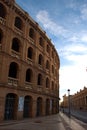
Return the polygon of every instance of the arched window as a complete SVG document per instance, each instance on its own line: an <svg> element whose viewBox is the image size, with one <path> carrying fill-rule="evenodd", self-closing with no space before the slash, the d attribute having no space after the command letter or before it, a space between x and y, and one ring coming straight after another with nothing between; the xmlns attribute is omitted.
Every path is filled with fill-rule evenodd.
<svg viewBox="0 0 87 130"><path fill-rule="evenodd" d="M38 79L37 83L38 85L42 85L42 75L40 74L38 74Z"/></svg>
<svg viewBox="0 0 87 130"><path fill-rule="evenodd" d="M6 14L6 10L4 6L2 6L4 5L0 3L0 17L5 18Z"/></svg>
<svg viewBox="0 0 87 130"><path fill-rule="evenodd" d="M87 103L87 96L85 97L86 99L85 98L86 101L86 105Z"/></svg>
<svg viewBox="0 0 87 130"><path fill-rule="evenodd" d="M48 59L46 62L46 69L50 70L48 69L50 69L50 65Z"/></svg>
<svg viewBox="0 0 87 130"><path fill-rule="evenodd" d="M28 82L32 82L33 74L32 70L30 69L29 68L26 72L26 81Z"/></svg>
<svg viewBox="0 0 87 130"><path fill-rule="evenodd" d="M54 90L54 82L52 80L52 90Z"/></svg>
<svg viewBox="0 0 87 130"><path fill-rule="evenodd" d="M0 44L1 44L3 36L3 33L1 29L0 30Z"/></svg>
<svg viewBox="0 0 87 130"><path fill-rule="evenodd" d="M17 63L13 62L12 62L9 67L9 72L8 76L13 78L17 78L18 68L18 67Z"/></svg>
<svg viewBox="0 0 87 130"><path fill-rule="evenodd" d="M42 65L43 63L43 57L40 53L38 60L38 64Z"/></svg>
<svg viewBox="0 0 87 130"><path fill-rule="evenodd" d="M54 66L52 64L52 73L54 73Z"/></svg>
<svg viewBox="0 0 87 130"><path fill-rule="evenodd" d="M30 46L28 49L27 57L31 59L33 59L33 50Z"/></svg>
<svg viewBox="0 0 87 130"><path fill-rule="evenodd" d="M17 52L19 52L20 46L20 41L16 38L15 37L12 41L12 49Z"/></svg>
<svg viewBox="0 0 87 130"><path fill-rule="evenodd" d="M55 71L55 75L57 79L59 76L59 74L56 68Z"/></svg>
<svg viewBox="0 0 87 130"><path fill-rule="evenodd" d="M33 40L34 38L34 31L31 27L29 31L29 35Z"/></svg>
<svg viewBox="0 0 87 130"><path fill-rule="evenodd" d="M57 91L58 87L57 89L57 84L55 84L55 91Z"/></svg>
<svg viewBox="0 0 87 130"><path fill-rule="evenodd" d="M52 50L52 58L54 58L54 52Z"/></svg>
<svg viewBox="0 0 87 130"><path fill-rule="evenodd" d="M43 38L41 36L39 39L39 44L42 48L43 46Z"/></svg>
<svg viewBox="0 0 87 130"><path fill-rule="evenodd" d="M22 20L18 17L16 17L15 20L15 25L18 29L22 30Z"/></svg>
<svg viewBox="0 0 87 130"><path fill-rule="evenodd" d="M46 78L46 88L49 88L50 87L50 83L49 78Z"/></svg>
<svg viewBox="0 0 87 130"><path fill-rule="evenodd" d="M47 45L46 51L49 53L50 53L50 48L48 44Z"/></svg>

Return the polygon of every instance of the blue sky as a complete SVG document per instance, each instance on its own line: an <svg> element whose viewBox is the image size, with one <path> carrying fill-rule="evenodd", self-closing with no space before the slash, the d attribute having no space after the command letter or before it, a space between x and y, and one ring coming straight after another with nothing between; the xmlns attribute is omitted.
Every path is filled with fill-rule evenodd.
<svg viewBox="0 0 87 130"><path fill-rule="evenodd" d="M67 94L67 89L69 89L71 90L71 94L73 94L80 90L80 89L84 89L82 88L87 85L87 74L86 70L87 66L87 0L16 0L16 3L26 11L27 11L32 18L37 22L38 22L42 29L46 31L46 33L51 40L55 47L58 52L60 59L60 97L61 97L65 94Z"/></svg>

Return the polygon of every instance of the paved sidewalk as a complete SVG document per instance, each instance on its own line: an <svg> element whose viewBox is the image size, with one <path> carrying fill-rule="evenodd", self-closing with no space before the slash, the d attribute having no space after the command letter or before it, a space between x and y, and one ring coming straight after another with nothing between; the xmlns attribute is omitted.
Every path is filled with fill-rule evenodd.
<svg viewBox="0 0 87 130"><path fill-rule="evenodd" d="M0 130L65 130L64 126L62 122L62 120L59 115L59 114L55 115L43 117L40 117L32 119L27 119L20 121L9 121L0 123Z"/></svg>
<svg viewBox="0 0 87 130"><path fill-rule="evenodd" d="M63 113L61 111L59 114L43 117L34 118L30 119L26 119L19 121L4 121L1 123L0 124L0 130L87 130L87 124L77 120L78 119L76 119L72 117L70 118Z"/></svg>
<svg viewBox="0 0 87 130"><path fill-rule="evenodd" d="M65 114L60 112L60 115L62 119L65 130L87 130L87 123L85 123L71 116L70 118L66 115Z"/></svg>
<svg viewBox="0 0 87 130"><path fill-rule="evenodd" d="M71 114L77 118L87 123L87 110L86 112L84 111L78 110L80 111L72 110Z"/></svg>
<svg viewBox="0 0 87 130"><path fill-rule="evenodd" d="M71 115L84 122L87 123L87 111L84 111L71 109ZM68 114L68 109L66 108L64 108L64 113Z"/></svg>

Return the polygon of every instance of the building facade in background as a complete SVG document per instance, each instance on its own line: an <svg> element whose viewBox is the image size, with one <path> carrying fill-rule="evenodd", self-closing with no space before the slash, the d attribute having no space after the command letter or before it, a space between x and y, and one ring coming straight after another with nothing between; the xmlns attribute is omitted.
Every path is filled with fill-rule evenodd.
<svg viewBox="0 0 87 130"><path fill-rule="evenodd" d="M73 107L73 109L86 110L87 112L87 88L85 86L82 91L80 88L80 91L79 91L72 96L71 100L71 104Z"/></svg>
<svg viewBox="0 0 87 130"><path fill-rule="evenodd" d="M0 0L0 120L21 119L30 117L43 116L58 113L59 107L59 71L60 63L58 54L54 46L51 41L47 36L45 31L43 31L37 23L29 16L27 12L26 12L17 5L14 0Z"/></svg>
<svg viewBox="0 0 87 130"><path fill-rule="evenodd" d="M76 110L87 111L87 87L84 87L83 90L79 89L81 90L73 95L70 95L70 108L74 110ZM69 100L68 96L64 95L63 98L63 102L61 103L61 107L64 108L68 108L69 106Z"/></svg>

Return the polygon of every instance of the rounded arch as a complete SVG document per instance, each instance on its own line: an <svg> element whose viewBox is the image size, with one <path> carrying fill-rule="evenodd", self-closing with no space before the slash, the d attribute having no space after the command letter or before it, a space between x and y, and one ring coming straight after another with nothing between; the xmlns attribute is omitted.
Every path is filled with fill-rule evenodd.
<svg viewBox="0 0 87 130"><path fill-rule="evenodd" d="M29 32L29 36L33 39L34 39L35 33L33 28L30 28Z"/></svg>
<svg viewBox="0 0 87 130"><path fill-rule="evenodd" d="M50 81L48 77L46 79L46 88L49 88L50 86Z"/></svg>
<svg viewBox="0 0 87 130"><path fill-rule="evenodd" d="M59 90L58 89L56 82L55 85L55 91Z"/></svg>
<svg viewBox="0 0 87 130"><path fill-rule="evenodd" d="M54 65L52 65L52 72L54 75Z"/></svg>
<svg viewBox="0 0 87 130"><path fill-rule="evenodd" d="M42 116L42 107L43 101L41 97L38 97L37 100L37 105L36 116Z"/></svg>
<svg viewBox="0 0 87 130"><path fill-rule="evenodd" d="M54 81L52 81L52 89L54 92Z"/></svg>
<svg viewBox="0 0 87 130"><path fill-rule="evenodd" d="M14 24L18 29L22 30L23 24L23 23L20 17L16 16L15 19L15 23Z"/></svg>
<svg viewBox="0 0 87 130"><path fill-rule="evenodd" d="M55 102L53 98L52 100L52 114L54 114L55 110Z"/></svg>
<svg viewBox="0 0 87 130"><path fill-rule="evenodd" d="M17 63L15 62L11 62L9 67L9 71L8 76L13 78L17 78L18 74L17 76L19 68L19 67Z"/></svg>
<svg viewBox="0 0 87 130"><path fill-rule="evenodd" d="M28 58L33 59L33 48L31 47L28 48L27 56Z"/></svg>
<svg viewBox="0 0 87 130"><path fill-rule="evenodd" d="M1 3L0 4L0 17L5 18L6 16L6 10L5 6Z"/></svg>
<svg viewBox="0 0 87 130"><path fill-rule="evenodd" d="M7 120L17 119L17 115L18 103L18 96L16 94L12 93L8 93L6 96L5 102L5 106L4 119Z"/></svg>
<svg viewBox="0 0 87 130"><path fill-rule="evenodd" d="M25 96L24 100L24 104L23 117L25 118L32 117L32 107L33 103L32 105L33 100L32 97L27 95L28 96Z"/></svg>
<svg viewBox="0 0 87 130"><path fill-rule="evenodd" d="M33 78L33 73L32 68L31 70L30 68L26 70L26 82L32 82Z"/></svg>
<svg viewBox="0 0 87 130"><path fill-rule="evenodd" d="M43 65L43 57L40 53L38 59L38 64Z"/></svg>
<svg viewBox="0 0 87 130"><path fill-rule="evenodd" d="M50 70L50 64L48 60L46 62L46 69Z"/></svg>
<svg viewBox="0 0 87 130"><path fill-rule="evenodd" d="M50 99L47 98L46 101L46 115L49 115L50 113Z"/></svg>
<svg viewBox="0 0 87 130"><path fill-rule="evenodd" d="M52 50L52 57L54 60L54 50Z"/></svg>
<svg viewBox="0 0 87 130"><path fill-rule="evenodd" d="M50 54L50 47L47 43L46 51Z"/></svg>
<svg viewBox="0 0 87 130"><path fill-rule="evenodd" d="M44 47L44 42L42 37L39 37L39 45L42 47Z"/></svg>
<svg viewBox="0 0 87 130"><path fill-rule="evenodd" d="M1 44L3 37L3 32L1 28L0 30L0 44Z"/></svg>
<svg viewBox="0 0 87 130"><path fill-rule="evenodd" d="M17 38L13 38L12 41L12 50L16 51L17 52L21 51L20 50L20 40Z"/></svg>
<svg viewBox="0 0 87 130"><path fill-rule="evenodd" d="M42 74L39 73L38 76L37 85L42 85Z"/></svg>

